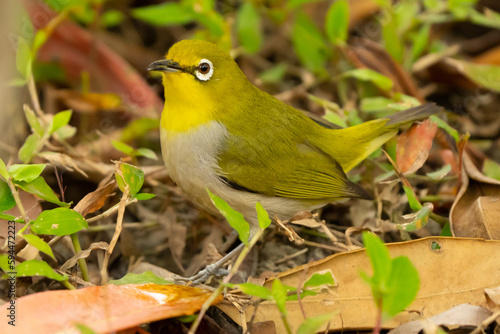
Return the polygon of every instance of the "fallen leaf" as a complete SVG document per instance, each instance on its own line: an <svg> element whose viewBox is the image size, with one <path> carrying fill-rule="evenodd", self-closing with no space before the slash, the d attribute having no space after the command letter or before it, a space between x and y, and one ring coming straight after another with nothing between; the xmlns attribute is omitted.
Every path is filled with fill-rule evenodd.
<svg viewBox="0 0 500 334"><path fill-rule="evenodd" d="M100 242L96 242L91 244L87 249L79 251L72 257L65 262L59 269L60 271L64 272L75 265L76 265L77 261L82 258L87 258L90 254L92 250L99 249L107 250L109 244L103 241L102 241Z"/></svg>
<svg viewBox="0 0 500 334"><path fill-rule="evenodd" d="M167 318L193 314L198 311L211 294L212 292L203 289L174 285L141 284L111 285L89 287L77 290L64 290L40 292L22 297L16 300L17 315L16 322L16 329L18 333L37 333L76 332L75 324L83 324L98 333L104 333L115 332L145 323ZM0 333L9 333L11 328L6 321L1 321L0 326ZM1 306L4 320L8 311L5 304ZM220 302L223 296L219 296L215 303Z"/></svg>
<svg viewBox="0 0 500 334"><path fill-rule="evenodd" d="M464 237L471 237L489 239L500 239L500 222L498 218L500 215L500 181L489 178L483 175L472 162L468 154L464 152L463 157L463 165L461 177L462 185L459 191L450 211L450 226L453 236Z"/></svg>
<svg viewBox="0 0 500 334"><path fill-rule="evenodd" d="M109 194L115 189L116 183L115 179L111 173L109 176L102 181L97 188L97 189L89 193L83 198L75 206L74 210L79 213L84 217L90 213L94 212L98 210L103 206L107 199Z"/></svg>
<svg viewBox="0 0 500 334"><path fill-rule="evenodd" d="M417 171L421 167L423 166L429 155L430 150L432 147L432 143L437 131L437 124L429 119L427 119L420 123L415 124L399 136L396 149L397 153L396 160L400 171L404 174L411 174Z"/></svg>
<svg viewBox="0 0 500 334"><path fill-rule="evenodd" d="M402 312L383 324L383 328L392 328L409 321L427 318L443 312L459 304L466 303L478 306L487 307L484 289L498 286L500 282L500 273L497 269L500 256L500 242L463 238L430 237L413 241L387 244L391 257L406 255L419 272L421 286L416 299L407 309L419 312ZM354 330L371 328L375 325L377 313L369 287L359 276L360 269L370 273L372 269L364 248L334 255L307 265L310 275L323 270L331 270L336 278L337 287L333 288L333 294L323 294L303 298L301 302L308 316L314 316L338 310L341 314L332 317L329 330ZM278 333L285 332L277 306L270 302L263 302L257 307L254 322L275 321ZM297 287L303 279L303 272L305 265L277 275L285 285ZM298 301L288 301L286 307L289 320L293 329L298 327L303 318ZM242 316L238 310L228 303L224 302L217 306L236 322L241 324ZM243 319L250 320L254 311L253 305L246 309ZM265 286L270 287L273 279L266 282Z"/></svg>
<svg viewBox="0 0 500 334"><path fill-rule="evenodd" d="M492 312L485 308L473 305L466 304L462 304L435 316L422 320L411 321L400 326L389 332L389 334L417 334L425 327L425 321L429 321L438 326L443 325L447 327L452 327L471 326L476 327L481 325L484 320L491 316Z"/></svg>

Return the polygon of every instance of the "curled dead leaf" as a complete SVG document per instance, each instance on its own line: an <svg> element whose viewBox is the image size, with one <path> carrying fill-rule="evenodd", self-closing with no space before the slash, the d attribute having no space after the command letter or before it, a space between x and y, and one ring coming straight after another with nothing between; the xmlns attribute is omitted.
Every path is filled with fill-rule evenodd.
<svg viewBox="0 0 500 334"><path fill-rule="evenodd" d="M399 136L397 144L397 165L402 173L407 174L411 174L418 170L424 164L428 157L431 149L433 140L437 130L437 124L430 119L427 119L420 123L412 125L412 127Z"/></svg>
<svg viewBox="0 0 500 334"><path fill-rule="evenodd" d="M483 175L472 162L468 154L464 152L463 157L463 166L461 176L462 185L452 206L450 213L450 227L454 236L463 237L471 237L489 239L500 239L500 222L498 218L500 215L500 181L489 178Z"/></svg>

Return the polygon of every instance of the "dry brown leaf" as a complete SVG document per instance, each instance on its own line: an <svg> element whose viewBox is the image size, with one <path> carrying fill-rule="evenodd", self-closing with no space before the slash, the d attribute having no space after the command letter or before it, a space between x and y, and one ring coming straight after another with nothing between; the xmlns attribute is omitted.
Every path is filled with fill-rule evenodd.
<svg viewBox="0 0 500 334"><path fill-rule="evenodd" d="M454 236L463 237L472 237L488 239L500 239L500 207L500 182L485 176L477 169L466 152L463 153L463 165L461 177L462 185L452 206L450 213L450 227Z"/></svg>
<svg viewBox="0 0 500 334"><path fill-rule="evenodd" d="M74 208L74 210L80 213L84 217L88 214L100 209L104 205L107 198L110 193L115 189L116 183L113 173L109 175L111 176L107 178L98 187L95 191L89 193L83 198L82 198ZM114 177L111 180L110 177Z"/></svg>
<svg viewBox="0 0 500 334"><path fill-rule="evenodd" d="M421 312L403 312L383 324L384 328L393 328L405 322L431 317L443 312L459 304L467 303L478 306L487 306L484 289L500 285L500 272L497 268L500 255L500 242L461 238L430 237L408 242L394 243L387 245L392 257L407 255L419 272L421 285L417 298L407 309ZM331 270L337 280L338 286L333 289L333 294L324 294L303 298L302 303L308 317L340 310L340 314L333 317L330 323L330 330L351 330L373 328L376 321L376 310L369 286L361 278L359 274L361 270L372 273L371 265L365 251L361 249L334 255L307 265L309 275L325 270ZM284 329L278 310L273 303L265 302L258 307L255 318L256 322L275 320L277 332L282 333ZM297 287L300 281L303 281L303 271L305 267L301 266L278 275L284 284ZM290 300L287 304L288 319L295 330L303 319L298 303ZM224 302L218 306L237 323L241 322L239 312L229 304ZM248 322L254 311L253 307L249 307L244 314ZM271 286L272 280L266 282L267 288ZM439 245L440 249L433 249L432 245Z"/></svg>
<svg viewBox="0 0 500 334"><path fill-rule="evenodd" d="M449 328L453 328L465 326L471 326L476 327L481 325L483 321L487 319L492 313L492 312L482 307L466 304L462 304L442 313L424 320L411 321L400 326L389 332L389 334L417 334L424 328L425 324L428 321L436 325L443 325Z"/></svg>
<svg viewBox="0 0 500 334"><path fill-rule="evenodd" d="M429 119L427 119L420 123L412 125L409 129L400 135L397 142L397 152L396 161L400 171L404 174L411 174L418 170L424 164L428 157L432 147L432 143L437 131L437 125L438 124Z"/></svg>
<svg viewBox="0 0 500 334"><path fill-rule="evenodd" d="M69 259L61 266L59 270L63 272L64 272L75 265L76 265L77 261L82 258L86 258L90 255L91 251L97 249L101 249L106 250L108 247L108 243L102 241L100 242L96 242L91 244L87 249L77 252L74 256Z"/></svg>
<svg viewBox="0 0 500 334"><path fill-rule="evenodd" d="M74 326L79 323L87 326L98 333L115 332L145 323L158 320L185 315L190 315L198 311L211 294L212 291L177 285L137 284L118 285L110 285L89 287L77 290L63 290L42 292L22 297L16 300L17 313L16 326L17 333L25 333L50 334L58 332L78 332ZM7 321L0 321L0 333L12 333ZM6 318L7 307L2 305L2 318ZM219 296L215 303L219 303L223 296Z"/></svg>

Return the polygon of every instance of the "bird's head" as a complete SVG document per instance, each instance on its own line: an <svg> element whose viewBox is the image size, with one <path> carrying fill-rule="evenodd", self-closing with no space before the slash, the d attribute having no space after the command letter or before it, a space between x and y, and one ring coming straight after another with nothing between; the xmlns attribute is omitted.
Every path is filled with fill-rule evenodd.
<svg viewBox="0 0 500 334"><path fill-rule="evenodd" d="M248 80L228 53L212 43L198 40L183 40L173 45L169 50L165 58L154 62L149 65L148 70L162 72L166 100L164 114L171 114L170 118L175 117L180 121L196 124L212 119L217 118L217 114L227 112L229 104L242 100L243 96L238 96L251 90Z"/></svg>

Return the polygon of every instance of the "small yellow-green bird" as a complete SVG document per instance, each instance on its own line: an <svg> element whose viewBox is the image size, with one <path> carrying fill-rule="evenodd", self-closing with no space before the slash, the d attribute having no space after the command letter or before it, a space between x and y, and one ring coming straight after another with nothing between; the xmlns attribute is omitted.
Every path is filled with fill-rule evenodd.
<svg viewBox="0 0 500 334"><path fill-rule="evenodd" d="M209 42L192 40L183 40L172 46L164 59L153 62L148 69L162 72L165 98L165 102L160 125L162 151L165 164L171 177L190 197L195 203L212 212L216 212L206 189L221 197L232 207L243 214L254 230L258 227L255 205L259 201L270 215L285 220L302 211L311 211L333 201L345 198L369 198L368 193L356 184L348 180L345 174L379 147L396 134L401 124L424 118L441 110L436 105L429 104L407 110L387 119L380 119L343 129L335 129L314 120L303 112L288 105L259 89L251 83L228 53Z"/></svg>

